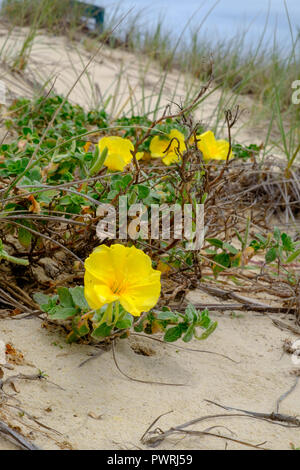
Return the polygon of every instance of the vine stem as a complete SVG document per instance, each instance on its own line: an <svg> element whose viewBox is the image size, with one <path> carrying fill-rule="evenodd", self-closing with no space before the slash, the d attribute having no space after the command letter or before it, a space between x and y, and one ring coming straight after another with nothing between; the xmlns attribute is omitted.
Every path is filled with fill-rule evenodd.
<svg viewBox="0 0 300 470"><path fill-rule="evenodd" d="M24 259L17 258L13 256L11 256L7 253L5 251L1 251L3 252L0 252L0 260L3 259L4 259L7 261L17 264L25 266L27 266L29 265L29 261Z"/></svg>

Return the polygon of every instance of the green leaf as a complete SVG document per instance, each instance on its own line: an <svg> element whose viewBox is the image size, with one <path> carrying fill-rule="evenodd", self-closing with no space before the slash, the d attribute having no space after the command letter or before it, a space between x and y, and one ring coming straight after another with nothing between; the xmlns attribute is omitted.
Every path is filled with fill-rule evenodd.
<svg viewBox="0 0 300 470"><path fill-rule="evenodd" d="M91 168L93 167L96 162L99 158L100 156L100 152L99 145L95 145L94 151L93 153L93 157L91 163Z"/></svg>
<svg viewBox="0 0 300 470"><path fill-rule="evenodd" d="M211 323L211 320L209 316L209 312L208 309L204 309L199 316L196 326L199 326L205 329L207 329Z"/></svg>
<svg viewBox="0 0 300 470"><path fill-rule="evenodd" d="M89 309L89 306L85 298L84 293L84 287L82 286L77 286L73 288L70 288L69 290L70 294L71 294L74 305L82 309Z"/></svg>
<svg viewBox="0 0 300 470"><path fill-rule="evenodd" d="M75 308L65 308L58 305L54 307L49 311L48 312L52 319L67 320L67 319L72 317L73 316L77 313L77 309Z"/></svg>
<svg viewBox="0 0 300 470"><path fill-rule="evenodd" d="M144 323L145 322L141 321L139 323L135 325L134 330L136 332L142 332L144 329Z"/></svg>
<svg viewBox="0 0 300 470"><path fill-rule="evenodd" d="M28 134L32 135L32 129L28 127L23 127L22 131L25 136L29 135Z"/></svg>
<svg viewBox="0 0 300 470"><path fill-rule="evenodd" d="M178 320L179 320L177 315L171 311L165 311L163 312L159 312L156 316L158 320L167 321L176 322L177 324Z"/></svg>
<svg viewBox="0 0 300 470"><path fill-rule="evenodd" d="M57 290L59 296L59 300L62 307L70 308L74 308L74 304L71 293L70 292L68 288L64 287L59 287Z"/></svg>
<svg viewBox="0 0 300 470"><path fill-rule="evenodd" d="M106 311L108 304L105 304L105 305L100 308L101 309L95 310L92 320L94 324L98 324L102 320L103 316Z"/></svg>
<svg viewBox="0 0 300 470"><path fill-rule="evenodd" d="M141 200L149 196L150 192L150 188L144 185L138 185L138 196Z"/></svg>
<svg viewBox="0 0 300 470"><path fill-rule="evenodd" d="M129 206L133 205L137 200L138 197L135 191L131 191L130 195L129 196L128 202Z"/></svg>
<svg viewBox="0 0 300 470"><path fill-rule="evenodd" d="M294 247L294 244L290 236L289 237L286 233L282 233L281 238L284 250L288 252L289 252L293 251Z"/></svg>
<svg viewBox="0 0 300 470"><path fill-rule="evenodd" d="M108 193L107 198L109 200L113 200L117 195L118 197L119 191L115 190L112 190Z"/></svg>
<svg viewBox="0 0 300 470"><path fill-rule="evenodd" d="M58 295L50 296L48 296L42 293L37 293L33 295L34 300L40 305L41 310L47 313L57 306Z"/></svg>
<svg viewBox="0 0 300 470"><path fill-rule="evenodd" d="M219 248L222 248L223 246L223 241L215 238L209 238L205 240L207 241L205 242L207 242L211 245L215 246Z"/></svg>
<svg viewBox="0 0 300 470"><path fill-rule="evenodd" d="M199 340L204 340L206 339L214 332L218 325L218 322L214 322L206 329L207 330L203 332L201 336L197 336L195 333L195 338Z"/></svg>
<svg viewBox="0 0 300 470"><path fill-rule="evenodd" d="M96 156L95 161L92 165L89 172L90 176L92 176L98 173L100 173L99 172L103 166L103 165L108 153L108 149L106 146L100 155L99 153L96 149L98 149L98 146L96 146L95 149L95 154Z"/></svg>
<svg viewBox="0 0 300 470"><path fill-rule="evenodd" d="M201 199L201 204L204 204L208 196L208 193L204 193Z"/></svg>
<svg viewBox="0 0 300 470"><path fill-rule="evenodd" d="M194 335L195 328L193 324L191 325L190 325L187 331L183 337L182 340L187 343L188 342L192 340Z"/></svg>
<svg viewBox="0 0 300 470"><path fill-rule="evenodd" d="M281 237L281 233L279 228L277 227L275 227L274 230L274 238L279 244Z"/></svg>
<svg viewBox="0 0 300 470"><path fill-rule="evenodd" d="M218 264L213 267L213 270L215 275L223 271L227 268L230 267L231 263L229 254L225 253L221 253L214 256L213 261ZM222 267L223 265L223 269Z"/></svg>
<svg viewBox="0 0 300 470"><path fill-rule="evenodd" d="M121 183L121 186L123 190L125 190L132 180L132 175L130 174L126 174L128 175L125 175L122 179L120 183Z"/></svg>
<svg viewBox="0 0 300 470"><path fill-rule="evenodd" d="M231 267L239 267L240 263L240 257L238 257L236 258L231 260Z"/></svg>
<svg viewBox="0 0 300 470"><path fill-rule="evenodd" d="M26 228L20 227L18 230L18 239L21 244L26 248L27 248L31 245L32 237L33 237L32 233L27 230Z"/></svg>
<svg viewBox="0 0 300 470"><path fill-rule="evenodd" d="M79 328L77 328L78 333L80 336L80 337L84 336L88 334L90 330L87 324L86 323L82 324Z"/></svg>
<svg viewBox="0 0 300 470"><path fill-rule="evenodd" d="M116 324L116 327L119 329L126 329L131 327L133 323L133 316L128 313L126 313L124 317L119 319Z"/></svg>
<svg viewBox="0 0 300 470"><path fill-rule="evenodd" d="M109 326L105 323L104 323L98 327L95 328L91 335L91 336L95 338L104 337L110 336L112 329L112 325Z"/></svg>
<svg viewBox="0 0 300 470"><path fill-rule="evenodd" d="M90 330L87 319L80 319L78 320L76 325L76 321L73 322L73 328L75 333L80 337L84 336L88 334Z"/></svg>
<svg viewBox="0 0 300 470"><path fill-rule="evenodd" d="M287 263L291 263L292 262L300 256L300 249L297 250L288 257L286 261Z"/></svg>
<svg viewBox="0 0 300 470"><path fill-rule="evenodd" d="M277 249L274 247L267 251L265 258L266 263L270 263L275 261L277 257Z"/></svg>
<svg viewBox="0 0 300 470"><path fill-rule="evenodd" d="M193 322L197 320L198 316L197 310L196 309L193 304L190 304L186 307L185 311L185 315L188 322Z"/></svg>
<svg viewBox="0 0 300 470"><path fill-rule="evenodd" d="M44 202L45 204L49 204L53 198L59 194L59 192L54 190L49 190L39 194L38 199L39 202Z"/></svg>
<svg viewBox="0 0 300 470"><path fill-rule="evenodd" d="M179 325L168 329L165 334L164 337L164 341L169 342L174 342L178 340L181 337L182 333L182 329L181 325Z"/></svg>
<svg viewBox="0 0 300 470"><path fill-rule="evenodd" d="M237 237L243 247L243 244L244 242L240 234L237 229L234 229Z"/></svg>
<svg viewBox="0 0 300 470"><path fill-rule="evenodd" d="M38 292L33 295L33 297L34 301L38 304L40 305L45 304L46 306L49 302L51 298L51 296L43 294L43 293Z"/></svg>
<svg viewBox="0 0 300 470"><path fill-rule="evenodd" d="M226 250L230 252L231 254L235 255L239 252L238 251L235 247L230 244L226 242L224 242L222 247L224 251L225 250Z"/></svg>
<svg viewBox="0 0 300 470"><path fill-rule="evenodd" d="M74 331L72 331L67 337L67 343L71 343L76 342L79 338L78 334Z"/></svg>
<svg viewBox="0 0 300 470"><path fill-rule="evenodd" d="M255 252L256 252L262 248L262 244L256 240L255 240L251 241L251 242L249 246L253 248Z"/></svg>
<svg viewBox="0 0 300 470"><path fill-rule="evenodd" d="M267 243L267 239L260 234L258 233L255 235L258 240L265 246Z"/></svg>

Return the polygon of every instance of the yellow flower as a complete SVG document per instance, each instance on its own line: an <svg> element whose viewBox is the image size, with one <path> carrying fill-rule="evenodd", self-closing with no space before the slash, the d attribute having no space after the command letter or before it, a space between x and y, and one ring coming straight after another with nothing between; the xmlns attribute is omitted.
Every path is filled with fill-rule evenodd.
<svg viewBox="0 0 300 470"><path fill-rule="evenodd" d="M105 166L114 171L123 171L125 167L130 163L133 157L132 156L131 149L133 152L134 147L131 141L128 139L117 136L103 137L98 143L100 152L102 153L106 146L108 150L108 153L104 163Z"/></svg>
<svg viewBox="0 0 300 470"><path fill-rule="evenodd" d="M176 149L183 153L186 149L185 140L184 136L181 132L174 128L167 136L163 135L153 137L150 144L150 150L152 158L162 158L162 161L167 165L180 162L181 160L180 156L176 153ZM169 150L166 152L167 148ZM170 145L171 140L172 144Z"/></svg>
<svg viewBox="0 0 300 470"><path fill-rule="evenodd" d="M142 312L147 312L155 306L159 298L161 289L160 277L161 273L153 269L150 257L141 250L134 247L126 247L120 244L116 244L109 247L104 245L98 246L85 261L85 275L84 279L86 300L92 309L98 309L107 304L110 304L118 300L125 310L134 316L140 316Z"/></svg>
<svg viewBox="0 0 300 470"><path fill-rule="evenodd" d="M202 152L204 161L207 161L211 159L218 160L226 160L229 150L229 142L222 140L216 140L213 131L208 131L197 136L199 150ZM230 154L229 159L233 158L233 154L231 150Z"/></svg>
<svg viewBox="0 0 300 470"><path fill-rule="evenodd" d="M138 161L142 159L143 159L144 155L144 152L137 152L136 154L136 158Z"/></svg>

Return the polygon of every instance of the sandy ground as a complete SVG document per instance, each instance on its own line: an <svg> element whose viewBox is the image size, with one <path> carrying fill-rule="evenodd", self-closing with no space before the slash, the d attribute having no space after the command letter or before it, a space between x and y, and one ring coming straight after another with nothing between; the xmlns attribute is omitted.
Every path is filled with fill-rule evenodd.
<svg viewBox="0 0 300 470"><path fill-rule="evenodd" d="M119 341L116 350L118 363L122 370L132 377L144 380L186 384L182 387L146 384L130 381L120 374L116 368L110 350L78 367L94 350L92 346L78 345L67 345L59 332L43 329L39 319L15 320L11 319L1 320L0 339L12 344L21 351L27 364L15 366L13 371L7 371L6 376L21 372L32 374L39 369L48 374L48 379L64 389L49 382L17 381L17 394L7 386L5 390L15 396L8 401L13 405L17 405L45 425L58 431L60 435L42 428L25 417L18 417L12 408L5 407L1 413L11 425L19 426L23 433L44 449L66 448L83 449L132 449L145 448L140 442L141 436L152 421L161 414L173 410L160 421L160 428L167 429L201 416L224 413L204 400L209 399L225 405L254 411L270 413L274 410L276 400L293 386L296 378L291 374L295 369L290 356L283 353L282 343L287 337L295 341L296 337L275 327L267 316L248 313L233 318L229 315L214 315L220 323L216 331L204 344L194 340L188 347L213 351L229 356L239 363L210 354L183 351L148 339L132 337L129 341ZM291 444L300 446L300 429L288 429L262 421L244 417L240 418L217 418L195 425L191 429L203 430L215 426L213 432L253 444L265 443L264 447L272 449L289 449ZM162 443L159 449L225 449L226 440L209 437L176 436ZM282 402L279 412L290 415L300 415L299 387ZM215 302L214 298L195 290L189 294L189 300ZM135 353L136 345L149 348L152 355L146 356ZM245 446L227 441L228 449L245 449ZM0 448L11 448L11 444L0 438ZM31 429L22 423L30 424Z"/></svg>
<svg viewBox="0 0 300 470"><path fill-rule="evenodd" d="M150 385L128 380L117 371L111 350L79 367L80 363L89 357L95 348L82 345L66 345L64 336L56 330L51 331L41 327L41 321L37 319L0 319L0 340L10 343L24 354L24 364L14 366L14 370L5 370L5 377L21 372L31 374L40 369L48 374L48 382L17 381L15 391L6 385L5 391L13 395L5 406L0 408L0 417L18 428L39 446L45 449L63 448L86 449L132 449L143 448L140 439L147 427L160 414L174 410L160 421L160 426L165 429L205 415L223 413L204 399L209 399L225 405L261 412L273 412L277 398L291 388L295 380L291 373L295 367L287 354L283 355L282 345L285 338L298 339L274 326L268 317L251 313L231 317L227 314L219 316L219 328L204 344L193 340L189 347L210 350L230 356L237 364L210 354L183 351L148 339L132 338L117 344L117 356L121 369L132 377L143 380L184 383L185 387ZM109 109L116 118L126 110L138 113L153 109L163 78L162 72L152 63L128 53L103 47L89 69L89 75L85 74L70 95L71 100L88 108L109 101ZM3 65L0 69L0 79L6 83L9 100L16 96L31 96L40 92L39 85L50 79L44 89L49 90L51 82L57 92L66 94L90 55L82 46L71 47L64 38L40 35L34 43L28 67L23 75L12 73ZM265 442L264 446L273 449L290 449L290 443L300 447L300 429L289 429L248 418L215 418L192 428L201 430L214 426L213 432L254 444ZM171 100L179 102L188 93L192 94L200 85L173 71L166 79L161 104L165 105ZM226 440L208 437L177 436L161 444L160 449L225 449ZM213 123L220 98L225 108L237 100L233 95L223 95L219 89L205 101L197 116ZM242 143L260 143L265 137L265 129L246 126L245 112L235 132ZM10 63L22 44L24 32L14 33L7 42L4 29L0 34L0 48L6 42L1 55ZM297 389L284 400L280 412L291 415L300 415L299 385ZM216 299L198 292L190 294L190 300L216 303ZM132 347L136 343L150 348L153 354L146 356L136 354ZM52 430L43 428L8 404L17 406ZM16 448L10 442L0 437L0 449ZM245 97L242 104L248 111L249 119L253 103ZM228 449L247 448L242 445L227 441Z"/></svg>
<svg viewBox="0 0 300 470"><path fill-rule="evenodd" d="M114 119L120 117L124 112L137 115L152 112L158 103L161 110L169 103L182 103L193 98L203 84L187 74L181 74L175 70L164 72L150 59L118 49L112 50L103 45L70 94L70 100L88 109L105 106ZM42 88L46 93L52 86L57 93L66 95L97 48L89 41L73 44L63 37L49 37L41 32L34 41L26 69L21 73L12 73L6 64L13 64L24 42L26 29L14 30L7 40L7 29L0 29L0 46L2 62L0 66L0 79L7 85L7 94L10 99L17 96L35 96L40 94ZM196 112L196 119L212 127L217 126L219 134L228 137L224 121L224 109L233 109L235 105L239 104L243 112L232 133L239 142L247 144L253 143L260 144L265 141L269 119L261 120L259 124L253 118L253 110L257 115L262 109L260 104L245 96L238 97L230 92L226 92L212 83L204 100ZM172 104L173 112L178 108Z"/></svg>

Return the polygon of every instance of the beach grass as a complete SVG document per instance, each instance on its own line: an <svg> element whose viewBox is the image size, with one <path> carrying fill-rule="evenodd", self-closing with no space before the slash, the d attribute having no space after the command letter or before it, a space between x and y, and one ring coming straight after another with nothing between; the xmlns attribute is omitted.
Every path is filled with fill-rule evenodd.
<svg viewBox="0 0 300 470"><path fill-rule="evenodd" d="M190 83L187 89L187 95L192 94L194 80L205 83L213 73L213 90L221 89L221 98L214 114L214 130L224 121L224 107L232 107L239 103L239 97L248 97L253 100L248 120L266 127L264 147L284 154L289 162L296 160L295 153L299 146L299 136L298 127L300 107L292 103L292 83L300 77L300 58L297 52L299 44L299 33L295 35L291 28L290 45L284 47L278 43L275 31L272 43L266 46L266 26L256 41L250 48L247 41L247 31L236 34L233 38L223 41L214 41L201 31L206 18L197 29L191 27L190 22L183 26L181 33L175 37L172 31L164 26L163 19L158 19L156 26L146 26L143 10L134 10L122 17L121 6L117 5L107 13L103 31L88 32L80 20L82 13L80 6L71 8L70 0L4 0L2 7L2 17L12 25L20 27L30 27L18 56L14 58L13 67L17 69L25 68L35 35L41 29L45 29L51 34L65 34L74 45L78 39L91 54L103 43L113 48L120 48L148 58L144 63L145 70L140 74L145 77L153 61L161 68L160 90L154 94L147 106L144 101L134 104L134 92L130 92L129 100L131 104L132 112L147 113L151 110L154 114L161 109L161 100L167 77L175 70L189 77ZM112 85L109 101L113 114L122 111L122 105L118 96L120 81ZM290 24L290 15L286 6L287 18ZM96 95L91 82L91 94Z"/></svg>

